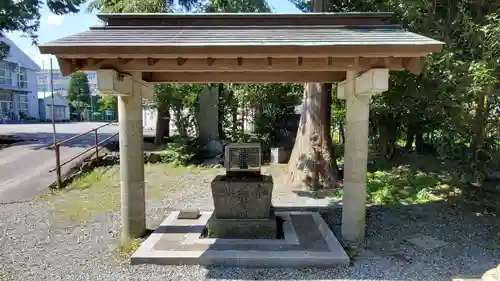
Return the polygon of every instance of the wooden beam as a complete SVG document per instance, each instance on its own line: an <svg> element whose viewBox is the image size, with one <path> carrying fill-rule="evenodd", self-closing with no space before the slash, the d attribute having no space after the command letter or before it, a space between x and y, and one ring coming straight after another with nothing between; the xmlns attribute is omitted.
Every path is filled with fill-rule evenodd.
<svg viewBox="0 0 500 281"><path fill-rule="evenodd" d="M88 60L89 64L94 65L96 65L103 61L104 61L104 59L100 59L90 58Z"/></svg>
<svg viewBox="0 0 500 281"><path fill-rule="evenodd" d="M300 71L304 72L313 71L347 71L351 70L360 71L364 71L373 68L386 68L396 70L404 69L403 62L403 58L334 58L330 57L316 58L275 58L271 57L248 59L239 58L227 59L215 59L210 57L203 59L182 59L181 63L178 59L161 59L153 64L147 59L137 59L124 64L116 59L105 60L95 65L88 63L83 67L87 70L94 70L103 67L110 68L111 66L122 71L129 72L137 71L146 72L226 72L230 71L241 72L277 72Z"/></svg>
<svg viewBox="0 0 500 281"><path fill-rule="evenodd" d="M132 60L133 59L127 58L118 58L117 60L119 64L126 64Z"/></svg>
<svg viewBox="0 0 500 281"><path fill-rule="evenodd" d="M187 75L185 73L177 72L157 72L143 73L143 79L148 82L153 83L237 83L304 83L308 82L315 83L331 83L341 81L345 79L345 72L320 72L253 72L249 73L239 72L192 72Z"/></svg>
<svg viewBox="0 0 500 281"><path fill-rule="evenodd" d="M410 72L417 75L420 74L424 67L424 58L422 57L418 57L414 58L404 58L403 60L403 64L404 68L408 70Z"/></svg>
<svg viewBox="0 0 500 281"><path fill-rule="evenodd" d="M207 59L207 65L209 66L213 66L213 65L215 61L215 59L210 57L208 58Z"/></svg>
<svg viewBox="0 0 500 281"><path fill-rule="evenodd" d="M72 64L71 60L59 58L57 59L58 61L59 67L62 75L65 76L72 74L74 72L78 71L78 69Z"/></svg>
<svg viewBox="0 0 500 281"><path fill-rule="evenodd" d="M148 58L147 57L146 62L148 65L148 66L152 66L156 64L160 59L152 58Z"/></svg>
<svg viewBox="0 0 500 281"><path fill-rule="evenodd" d="M186 63L187 59L179 57L179 58L176 59L177 65L180 66L184 65Z"/></svg>

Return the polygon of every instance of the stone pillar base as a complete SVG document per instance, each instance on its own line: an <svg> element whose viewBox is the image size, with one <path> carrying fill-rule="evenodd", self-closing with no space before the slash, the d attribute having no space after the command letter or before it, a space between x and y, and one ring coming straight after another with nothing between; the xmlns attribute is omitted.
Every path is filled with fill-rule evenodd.
<svg viewBox="0 0 500 281"><path fill-rule="evenodd" d="M481 279L483 281L500 281L500 265L496 266L498 267L489 270L485 273L483 275Z"/></svg>

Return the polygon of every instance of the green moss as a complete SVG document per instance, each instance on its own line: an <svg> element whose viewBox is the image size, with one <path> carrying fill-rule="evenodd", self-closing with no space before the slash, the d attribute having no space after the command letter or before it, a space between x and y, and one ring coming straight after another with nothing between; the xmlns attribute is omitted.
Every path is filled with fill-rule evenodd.
<svg viewBox="0 0 500 281"><path fill-rule="evenodd" d="M140 246L143 240L144 239L137 238L135 239L129 239L121 242L119 248L119 257L122 259L128 259Z"/></svg>
<svg viewBox="0 0 500 281"><path fill-rule="evenodd" d="M419 168L418 165L408 164L391 167L386 165L381 165L367 173L367 203L384 205L387 204L418 204L447 199L450 194L455 192L457 188L454 185L450 176L447 171L434 166L432 162L426 163L437 168L431 171ZM434 162L438 160L434 159Z"/></svg>

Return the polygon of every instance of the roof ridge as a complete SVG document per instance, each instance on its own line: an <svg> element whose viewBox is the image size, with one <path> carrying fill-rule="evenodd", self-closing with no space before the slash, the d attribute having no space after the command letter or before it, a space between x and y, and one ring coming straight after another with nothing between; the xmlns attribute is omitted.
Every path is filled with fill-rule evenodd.
<svg viewBox="0 0 500 281"><path fill-rule="evenodd" d="M99 30L110 29L117 30L122 29L126 30L133 29L163 30L161 29L172 30L180 30L191 29L195 30L202 29L243 29L247 30L252 29L264 29L268 30L277 29L312 29L310 28L319 29L384 29L388 30L393 29L400 30L404 30L403 26L395 24L389 25L278 25L274 26L264 25L240 26L195 26L166 26L162 25L146 26L94 26L90 27L90 30Z"/></svg>

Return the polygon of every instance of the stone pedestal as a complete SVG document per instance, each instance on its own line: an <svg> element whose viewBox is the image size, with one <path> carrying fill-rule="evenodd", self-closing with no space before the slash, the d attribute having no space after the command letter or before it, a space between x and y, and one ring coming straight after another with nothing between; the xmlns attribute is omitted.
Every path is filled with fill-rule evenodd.
<svg viewBox="0 0 500 281"><path fill-rule="evenodd" d="M211 184L212 192L215 208L214 214L208 224L209 237L223 238L276 238L277 232L277 223L271 205L273 182L271 176L259 175L244 177L219 175L215 177Z"/></svg>

